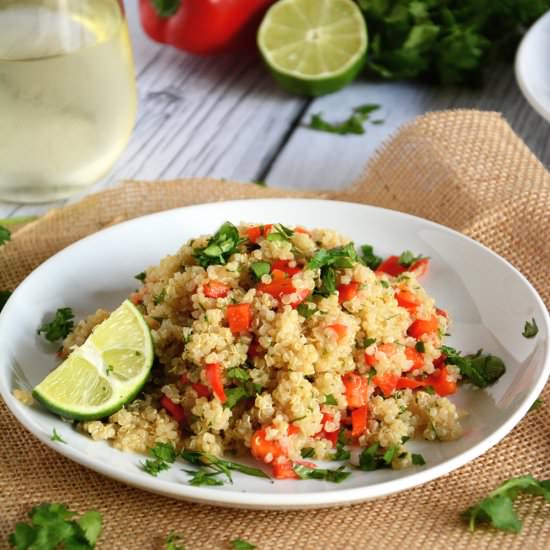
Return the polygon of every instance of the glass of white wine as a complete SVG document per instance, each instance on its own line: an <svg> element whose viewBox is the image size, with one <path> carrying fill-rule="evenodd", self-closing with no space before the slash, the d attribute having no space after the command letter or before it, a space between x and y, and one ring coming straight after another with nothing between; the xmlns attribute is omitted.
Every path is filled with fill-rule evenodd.
<svg viewBox="0 0 550 550"><path fill-rule="evenodd" d="M95 182L110 169L128 142L135 121L137 100L133 61L122 0L0 0L0 199L17 202L41 202L64 198L83 190Z"/></svg>

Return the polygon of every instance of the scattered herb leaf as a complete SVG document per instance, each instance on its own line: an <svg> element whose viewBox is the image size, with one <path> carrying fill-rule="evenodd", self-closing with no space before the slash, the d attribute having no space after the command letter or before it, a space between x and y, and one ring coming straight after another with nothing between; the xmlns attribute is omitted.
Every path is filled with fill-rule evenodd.
<svg viewBox="0 0 550 550"><path fill-rule="evenodd" d="M310 306L310 302L302 302L304 303L300 303L297 307L297 310L300 315L306 319L307 319L313 315L317 312L316 308Z"/></svg>
<svg viewBox="0 0 550 550"><path fill-rule="evenodd" d="M162 471L169 469L171 464L175 462L177 455L174 446L170 443L156 443L154 447L149 449L149 453L152 459L147 459L142 464L143 470L155 477Z"/></svg>
<svg viewBox="0 0 550 550"><path fill-rule="evenodd" d="M370 104L364 104L356 107L352 109L352 114L345 120L339 123L330 123L324 119L322 113L313 114L309 123L308 128L315 130L342 135L351 134L355 134L360 135L365 133L364 123L369 119L369 115L380 108L380 105Z"/></svg>
<svg viewBox="0 0 550 550"><path fill-rule="evenodd" d="M257 280L261 280L262 276L271 272L271 266L268 262L264 261L258 261L251 264L250 268L254 275Z"/></svg>
<svg viewBox="0 0 550 550"><path fill-rule="evenodd" d="M376 343L376 338L366 338L363 345L364 348L367 348L372 345Z"/></svg>
<svg viewBox="0 0 550 550"><path fill-rule="evenodd" d="M0 246L3 246L7 241L11 240L11 232L5 227L1 225L0 226Z"/></svg>
<svg viewBox="0 0 550 550"><path fill-rule="evenodd" d="M157 295L153 297L153 301L154 305L158 305L162 303L163 303L166 297L166 288L163 288L161 292Z"/></svg>
<svg viewBox="0 0 550 550"><path fill-rule="evenodd" d="M50 439L52 441L56 441L62 443L67 443L58 433L54 427Z"/></svg>
<svg viewBox="0 0 550 550"><path fill-rule="evenodd" d="M239 245L246 240L240 237L238 230L231 222L225 222L218 230L208 241L206 247L195 249L193 254L199 265L205 268L211 265L225 264L231 255L238 251Z"/></svg>
<svg viewBox="0 0 550 550"><path fill-rule="evenodd" d="M241 367L232 367L226 371L226 376L231 379L243 381L247 381L251 378L247 370Z"/></svg>
<svg viewBox="0 0 550 550"><path fill-rule="evenodd" d="M447 357L446 362L458 367L464 379L469 382L478 387L483 388L496 382L504 373L506 369L503 361L499 358L490 354L483 355L481 350L474 354L463 356L456 350L448 346L442 346L441 350Z"/></svg>
<svg viewBox="0 0 550 550"><path fill-rule="evenodd" d="M396 445L391 446L383 452L378 441L363 450L359 456L359 463L358 465L359 469L366 471L371 471L383 468L391 468L391 464L396 454L399 454L400 446Z"/></svg>
<svg viewBox="0 0 550 550"><path fill-rule="evenodd" d="M337 401L333 394L326 394L325 397L325 404L330 405L337 405Z"/></svg>
<svg viewBox="0 0 550 550"><path fill-rule="evenodd" d="M313 448L309 447L305 447L301 450L301 454L302 458L306 459L307 458L312 458L315 456L315 452Z"/></svg>
<svg viewBox="0 0 550 550"><path fill-rule="evenodd" d="M421 255L415 256L412 252L407 250L407 251L402 252L400 256L399 255L398 263L404 267L409 267L414 263L419 260L423 258Z"/></svg>
<svg viewBox="0 0 550 550"><path fill-rule="evenodd" d="M68 308L61 308L57 310L54 317L50 322L44 322L37 332L44 335L45 339L51 342L56 342L65 338L70 333L74 326L74 321L73 323L74 316L72 309L67 307Z"/></svg>
<svg viewBox="0 0 550 550"><path fill-rule="evenodd" d="M425 459L424 458L421 454L412 453L411 456L412 464L415 465L425 465L426 463Z"/></svg>
<svg viewBox="0 0 550 550"><path fill-rule="evenodd" d="M152 4L159 16L166 18L171 16L175 14L178 10L180 6L180 0L152 0Z"/></svg>
<svg viewBox="0 0 550 550"><path fill-rule="evenodd" d="M531 321L526 321L524 327L522 334L525 338L531 338L535 337L538 333L539 330L535 319L533 317Z"/></svg>
<svg viewBox="0 0 550 550"><path fill-rule="evenodd" d="M331 460L339 461L342 460L349 460L351 456L350 451L346 447L347 442L346 437L346 433L344 427L339 430L337 441L336 444L336 449L334 453L331 458Z"/></svg>
<svg viewBox="0 0 550 550"><path fill-rule="evenodd" d="M144 282L146 277L146 273L144 272L142 272L134 276L134 278L142 282L142 283Z"/></svg>
<svg viewBox="0 0 550 550"><path fill-rule="evenodd" d="M328 469L313 468L297 463L293 463L293 471L298 475L300 479L316 479L330 482L339 483L348 478L351 474L351 472L345 470L345 466L341 466L335 470Z"/></svg>
<svg viewBox="0 0 550 550"><path fill-rule="evenodd" d="M363 263L373 271L377 269L382 262L382 258L374 254L374 250L372 245L365 244L361 246L361 259Z"/></svg>
<svg viewBox="0 0 550 550"><path fill-rule="evenodd" d="M423 341L417 341L415 345L415 349L420 353L425 353L425 345Z"/></svg>

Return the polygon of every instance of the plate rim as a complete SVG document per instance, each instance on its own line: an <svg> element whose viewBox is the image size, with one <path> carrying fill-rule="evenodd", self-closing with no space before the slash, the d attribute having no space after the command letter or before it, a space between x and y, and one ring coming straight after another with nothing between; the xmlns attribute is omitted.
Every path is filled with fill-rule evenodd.
<svg viewBox="0 0 550 550"><path fill-rule="evenodd" d="M77 448L57 444L49 439L25 414L24 405L15 399L0 377L0 392L9 410L24 427L35 437L55 451L75 462L116 481L147 491L182 500L209 505L246 509L283 510L325 508L363 502L411 489L452 472L479 457L502 440L521 420L544 387L550 375L550 346L547 340L540 375L517 410L500 427L474 446L437 465L411 473L405 477L347 489L301 493L285 492L270 494L247 491L220 491L213 488L192 486L156 477L149 480L139 471L133 473L89 457ZM455 230L433 221L400 211L367 204L327 199L286 197L282 198L241 199L189 205L143 215L100 230L72 243L49 258L32 271L18 286L6 305L18 294L22 293L34 274L56 260L57 256L71 253L73 249L83 246L107 233L114 232L121 226L143 223L170 213L183 212L189 209L205 209L218 208L225 204L250 207L251 202L271 203L296 202L310 205L330 202L346 207L374 209L387 215L407 218L450 233L461 239L465 239L511 269L529 289L542 314L545 331L550 335L550 316L542 299L528 279L507 260L481 243ZM0 316L0 330L4 322L6 306Z"/></svg>
<svg viewBox="0 0 550 550"><path fill-rule="evenodd" d="M528 83L529 79L525 77L524 63L524 59L526 55L526 51L535 34L539 33L542 28L548 25L550 30L550 9L547 12L540 16L538 20L532 25L522 39L517 49L514 64L514 70L517 83L522 93L527 101L538 114L547 121L550 122L550 98L547 104L541 103L539 99L532 92Z"/></svg>

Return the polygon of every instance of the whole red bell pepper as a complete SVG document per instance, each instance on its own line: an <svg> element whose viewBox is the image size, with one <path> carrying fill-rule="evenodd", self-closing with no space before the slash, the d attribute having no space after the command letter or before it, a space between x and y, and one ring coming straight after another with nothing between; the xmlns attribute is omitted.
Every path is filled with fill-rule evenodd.
<svg viewBox="0 0 550 550"><path fill-rule="evenodd" d="M254 42L255 31L267 8L275 0L140 0L140 13L142 25L146 33L155 41L168 44L188 52L198 54L207 54L238 50Z"/></svg>

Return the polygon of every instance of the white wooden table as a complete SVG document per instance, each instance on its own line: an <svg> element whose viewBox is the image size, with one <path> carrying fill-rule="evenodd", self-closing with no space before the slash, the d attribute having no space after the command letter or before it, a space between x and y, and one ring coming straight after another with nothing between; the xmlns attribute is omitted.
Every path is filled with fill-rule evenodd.
<svg viewBox="0 0 550 550"><path fill-rule="evenodd" d="M136 125L128 146L108 176L89 189L88 193L113 185L124 179L168 179L186 176L212 176L243 181L264 180L270 185L292 188L337 188L345 186L357 176L376 147L405 122L426 111L464 107L501 111L510 124L545 165L550 167L550 126L524 100L515 82L511 65L492 69L483 89L443 89L415 83L359 81L337 93L314 100L290 96L278 88L257 56L219 57L195 57L155 43L147 38L140 27L136 0L127 0L126 5L133 45L139 92L139 107ZM353 107L364 103L376 103L382 106L378 117L386 121L381 125L369 125L366 134L359 136L341 136L308 130L303 126L313 113L323 112L327 119L336 121L346 118ZM27 206L0 202L0 218L43 213L65 201Z"/></svg>

